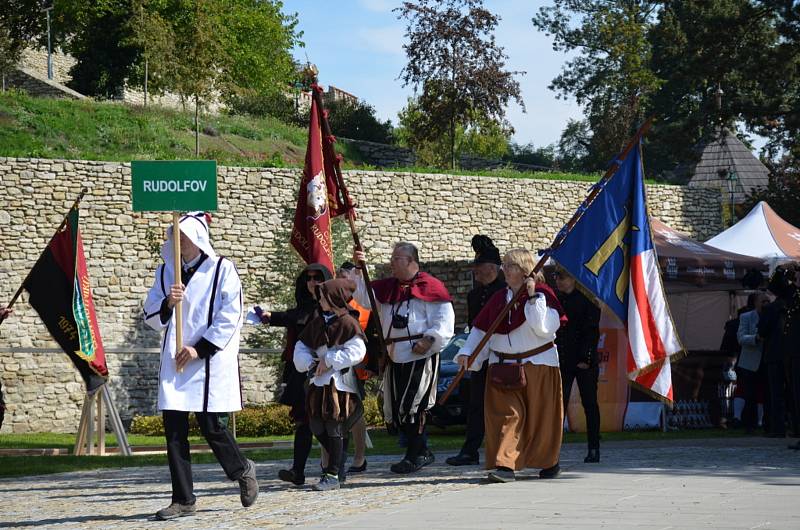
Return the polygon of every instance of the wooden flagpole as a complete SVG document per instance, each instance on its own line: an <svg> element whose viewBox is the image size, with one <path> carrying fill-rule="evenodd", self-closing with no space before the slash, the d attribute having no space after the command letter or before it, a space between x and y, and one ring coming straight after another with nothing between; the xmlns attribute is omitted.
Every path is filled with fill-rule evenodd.
<svg viewBox="0 0 800 530"><path fill-rule="evenodd" d="M528 277L533 278L543 267L554 250L559 247L603 188L602 184L609 180L641 138L645 135L652 125L653 117L649 117L642 125L620 154L597 183L569 221L556 236L552 244L543 254ZM518 303L527 291L521 287L494 320L482 339L468 358L467 366L471 365L477 356L484 348L496 329L510 311L514 304ZM438 400L439 405L443 405L458 385L465 374L465 370L463 367L456 375L444 393Z"/></svg>
<svg viewBox="0 0 800 530"><path fill-rule="evenodd" d="M88 188L83 188L75 201L67 213L57 229L46 245L39 257L41 256L53 240L61 231L67 223L69 215L73 209L77 209L85 194L88 192ZM8 310L12 307L24 289L24 287L30 277L33 268L32 266L22 283L6 307ZM5 319L7 314L0 315L0 325Z"/></svg>
<svg viewBox="0 0 800 530"><path fill-rule="evenodd" d="M332 160L338 189L342 196L347 209L346 213L354 245L359 252L364 250L355 226L355 209L348 191L337 159ZM358 264L364 278L371 307L370 317L378 329L378 344L381 356L384 360L388 358L388 352L373 290L369 287L371 282L366 262L362 260ZM325 137L333 137L327 117L324 112L324 107L320 91L315 88L312 91L312 96L316 102L320 115L320 119Z"/></svg>
<svg viewBox="0 0 800 530"><path fill-rule="evenodd" d="M174 281L177 283L182 283L181 278L181 273L182 269L181 265L180 230L180 212L173 212L173 250L174 258L173 262L174 268ZM182 301L178 300L174 306L175 320L175 332L176 344L175 355L176 359L183 346L182 335ZM180 374L183 370L178 369Z"/></svg>

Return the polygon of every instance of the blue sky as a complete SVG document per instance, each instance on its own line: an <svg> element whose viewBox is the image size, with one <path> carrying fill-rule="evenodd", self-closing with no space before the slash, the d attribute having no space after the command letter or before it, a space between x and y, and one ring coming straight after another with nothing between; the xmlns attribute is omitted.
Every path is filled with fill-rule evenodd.
<svg viewBox="0 0 800 530"><path fill-rule="evenodd" d="M405 106L407 97L412 94L412 87L403 87L398 77L407 60L402 47L406 23L397 19L392 9L400 4L400 0L285 0L284 12L297 12L305 46L294 51L295 57L305 63L306 57L320 69L319 79L323 86L334 85L359 97L375 107L379 117L397 123L397 112ZM553 51L551 39L533 28L531 19L539 6L550 2L513 0L486 0L485 5L501 18L495 36L508 56L508 69L526 71L526 75L518 77L527 114L514 102L507 111L507 117L515 129L514 140L522 144L533 142L537 147L556 142L568 119L582 117L582 111L573 100L559 100L546 86L560 71L567 56Z"/></svg>

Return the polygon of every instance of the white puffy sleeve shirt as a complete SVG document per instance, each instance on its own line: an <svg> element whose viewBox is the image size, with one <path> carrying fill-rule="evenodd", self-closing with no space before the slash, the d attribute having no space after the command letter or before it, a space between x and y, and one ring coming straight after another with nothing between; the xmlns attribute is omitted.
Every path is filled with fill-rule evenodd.
<svg viewBox="0 0 800 530"><path fill-rule="evenodd" d="M405 363L427 358L441 351L454 334L455 317L452 302L427 302L413 298L407 302L392 304L378 302L380 318L384 337L392 338L419 335L431 337L434 341L432 346L425 354L419 355L412 352L413 345L418 339L402 341L387 345L390 358L396 363ZM365 308L371 308L367 288L363 279L359 277L357 283L357 288L354 294L354 299ZM391 327L393 311L402 316L408 316L408 328L396 329Z"/></svg>
<svg viewBox="0 0 800 530"><path fill-rule="evenodd" d="M297 370L302 373L306 372L312 368L316 369L316 365L319 359L324 359L329 368L322 375L316 375L311 379L311 383L317 386L322 387L326 385L333 379L337 390L354 393L358 393L358 389L354 383L355 377L345 377L341 370L353 367L362 361L366 353L366 346L362 338L358 336L354 336L343 344L329 347L322 345L314 350L301 341L297 341L293 356L294 363Z"/></svg>
<svg viewBox="0 0 800 530"><path fill-rule="evenodd" d="M556 310L547 306L544 294L538 293L525 303L525 320L522 325L507 334L493 334L486 345L477 356L474 362L470 365L469 369L475 371L479 370L488 358L490 364L499 362L499 358L494 352L516 354L535 349L555 340L556 332L560 326L560 317ZM557 367L559 363L557 350L555 345L540 354L525 358L522 362ZM485 332L473 326L466 341L459 351L455 356L470 356L485 335ZM506 303L512 299L514 293L506 287Z"/></svg>

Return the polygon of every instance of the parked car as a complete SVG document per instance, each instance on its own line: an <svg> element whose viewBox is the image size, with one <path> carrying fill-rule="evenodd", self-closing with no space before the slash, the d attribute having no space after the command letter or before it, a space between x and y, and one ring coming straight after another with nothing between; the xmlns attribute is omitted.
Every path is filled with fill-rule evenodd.
<svg viewBox="0 0 800 530"><path fill-rule="evenodd" d="M450 425L459 425L466 424L469 395L469 384L471 372L467 371L457 387L444 405L437 404L431 411L431 422L435 425L443 428ZM461 333L455 335L440 353L439 375L437 385L437 395L442 396L459 371L458 365L453 361L456 354L466 341L468 333Z"/></svg>

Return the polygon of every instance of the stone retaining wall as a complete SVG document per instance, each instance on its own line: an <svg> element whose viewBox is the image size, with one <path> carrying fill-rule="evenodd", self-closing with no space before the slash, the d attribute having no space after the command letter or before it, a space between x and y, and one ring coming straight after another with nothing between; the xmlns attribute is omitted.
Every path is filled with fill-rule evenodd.
<svg viewBox="0 0 800 530"><path fill-rule="evenodd" d="M20 433L49 431L54 432L76 432L85 393L83 382L77 372L63 353L19 352L1 354L0 368L7 405L6 417L2 431ZM111 376L109 385L120 415L126 424L136 415L148 415L157 414L158 372L160 363L158 352L115 352L107 352L107 363ZM267 357L271 353L240 353L240 362L245 403L266 403L272 400L273 393L271 389L275 382L273 371L266 367Z"/></svg>
<svg viewBox="0 0 800 530"><path fill-rule="evenodd" d="M151 284L157 260L152 248L159 243L170 215L130 211L130 165L106 162L0 158L0 299L9 300L83 186L90 188L81 208L81 226L102 336L107 349L158 348L159 336L143 326L140 315L143 299ZM344 174L358 208L361 238L373 263L386 263L394 242L403 239L419 244L422 262L435 262L426 267L443 278L457 299L457 322L465 321L463 298L471 283L466 263L474 256L469 241L476 232L491 235L502 252L517 247L544 249L585 196L589 183L386 172L349 171ZM286 252L287 211L294 207L301 170L295 169L220 167L218 173L219 206L210 230L216 251L235 261L247 287L246 304L257 303L252 280L271 271L277 254ZM0 373L9 409L2 432L54 430L71 431L77 427L82 393L77 375L64 356L20 353L0 353ZM710 190L658 185L648 187L651 212L669 225L703 240L721 231L719 192ZM154 411L157 358L151 354L110 354L111 385L123 416ZM51 348L55 346L36 314L22 296L12 319L0 326L0 348ZM271 398L266 388L274 378L261 359L242 360L247 403L262 403Z"/></svg>
<svg viewBox="0 0 800 530"><path fill-rule="evenodd" d="M85 99L85 96L57 82L47 79L46 76L41 76L30 70L23 68L18 68L11 71L7 76L7 86L22 90L32 96L50 98L79 99Z"/></svg>

